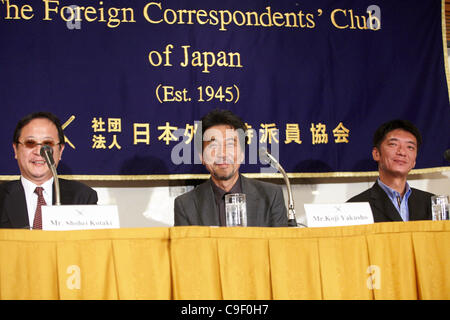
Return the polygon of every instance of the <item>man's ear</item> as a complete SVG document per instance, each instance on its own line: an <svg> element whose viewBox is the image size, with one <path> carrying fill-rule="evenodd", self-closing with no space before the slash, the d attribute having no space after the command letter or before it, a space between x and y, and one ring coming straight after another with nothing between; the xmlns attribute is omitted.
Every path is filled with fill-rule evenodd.
<svg viewBox="0 0 450 320"><path fill-rule="evenodd" d="M13 147L15 159L17 159L17 147L16 143L13 143L12 145Z"/></svg>
<svg viewBox="0 0 450 320"><path fill-rule="evenodd" d="M63 151L65 147L65 145L63 144L61 145L60 146L60 151L59 160L61 160Z"/></svg>
<svg viewBox="0 0 450 320"><path fill-rule="evenodd" d="M243 163L245 159L245 153L242 149L239 141L238 144L237 150L238 154L238 159L237 157L238 163ZM245 149L245 146L244 147Z"/></svg>
<svg viewBox="0 0 450 320"><path fill-rule="evenodd" d="M377 147L373 147L372 152L372 156L374 160L374 161L378 162L380 159L380 152Z"/></svg>

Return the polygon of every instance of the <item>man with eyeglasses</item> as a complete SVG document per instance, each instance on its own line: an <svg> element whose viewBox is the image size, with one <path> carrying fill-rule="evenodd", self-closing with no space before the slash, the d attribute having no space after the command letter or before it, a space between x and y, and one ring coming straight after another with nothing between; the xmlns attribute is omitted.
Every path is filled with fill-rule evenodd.
<svg viewBox="0 0 450 320"><path fill-rule="evenodd" d="M42 229L41 205L55 203L53 176L44 159L40 154L41 146L46 145L52 148L54 160L56 167L61 159L65 144L63 130L59 119L51 113L45 112L36 112L28 115L19 121L16 127L13 138L13 149L21 174L21 179L0 184L0 228L23 228ZM97 204L98 198L95 190L79 182L71 180L59 179L61 204Z"/></svg>

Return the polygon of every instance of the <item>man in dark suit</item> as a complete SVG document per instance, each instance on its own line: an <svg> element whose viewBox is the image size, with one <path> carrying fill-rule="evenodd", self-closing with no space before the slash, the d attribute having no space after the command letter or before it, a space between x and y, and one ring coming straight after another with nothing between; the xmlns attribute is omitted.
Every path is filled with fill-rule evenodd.
<svg viewBox="0 0 450 320"><path fill-rule="evenodd" d="M392 120L380 126L374 134L372 154L373 158L378 164L379 177L372 187L348 200L348 202L369 202L375 222L401 221L420 220L431 220L432 216L431 207L431 193L411 188L407 182L407 176L410 171L415 165L418 150L422 142L422 139L419 131L411 122L404 120Z"/></svg>
<svg viewBox="0 0 450 320"><path fill-rule="evenodd" d="M174 203L175 219L175 226L188 225L213 226L226 226L224 195L231 193L246 193L247 221L247 226L276 227L287 226L287 212L281 187L276 185L247 178L239 174L239 168L244 156L245 133L247 128L241 119L228 110L221 110L215 109L202 118L202 138L199 150L204 150L200 156L203 164L211 175L210 179L188 192L176 198Z"/></svg>
<svg viewBox="0 0 450 320"><path fill-rule="evenodd" d="M53 156L56 167L61 158L65 143L63 131L59 119L51 113L43 112L38 112L29 115L19 121L14 132L13 147L21 175L20 180L11 181L0 185L0 228L23 228L42 229L41 205L55 203L53 179L52 174L45 161L40 154L40 150L43 145L47 145L53 149ZM77 181L59 179L61 204L96 204L98 199L96 191Z"/></svg>

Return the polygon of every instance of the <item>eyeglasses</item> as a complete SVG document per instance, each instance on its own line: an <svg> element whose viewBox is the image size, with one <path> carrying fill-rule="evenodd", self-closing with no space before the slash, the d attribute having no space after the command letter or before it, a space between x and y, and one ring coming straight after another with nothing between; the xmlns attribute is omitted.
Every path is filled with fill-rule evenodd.
<svg viewBox="0 0 450 320"><path fill-rule="evenodd" d="M55 143L54 141L50 140L45 140L41 142L38 142L32 139L29 139L22 142L19 141L18 143L23 145L27 148L32 149L36 147L37 145L44 146L48 146L52 148L56 146L56 145L60 145L60 143Z"/></svg>

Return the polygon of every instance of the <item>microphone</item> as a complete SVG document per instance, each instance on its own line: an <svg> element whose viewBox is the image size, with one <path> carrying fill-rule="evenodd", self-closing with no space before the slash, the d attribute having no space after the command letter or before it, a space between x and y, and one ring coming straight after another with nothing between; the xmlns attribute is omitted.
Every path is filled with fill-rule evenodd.
<svg viewBox="0 0 450 320"><path fill-rule="evenodd" d="M54 165L53 153L53 149L51 147L47 145L44 145L41 147L40 154L45 160L48 166L50 167Z"/></svg>
<svg viewBox="0 0 450 320"><path fill-rule="evenodd" d="M61 205L60 198L60 193L59 182L57 174L56 167L53 156L53 150L50 146L46 145L43 145L40 150L40 154L45 160L53 175L55 184L55 199L56 197L55 204L57 205Z"/></svg>
<svg viewBox="0 0 450 320"><path fill-rule="evenodd" d="M448 160L446 161L450 162L450 149L448 149L444 152L444 156L445 160Z"/></svg>
<svg viewBox="0 0 450 320"><path fill-rule="evenodd" d="M261 162L267 163L277 170L282 174L287 188L288 196L288 226L293 227L297 227L297 223L295 215L294 202L292 194L291 186L287 175L285 171L280 164L265 148L260 148L259 154Z"/></svg>

